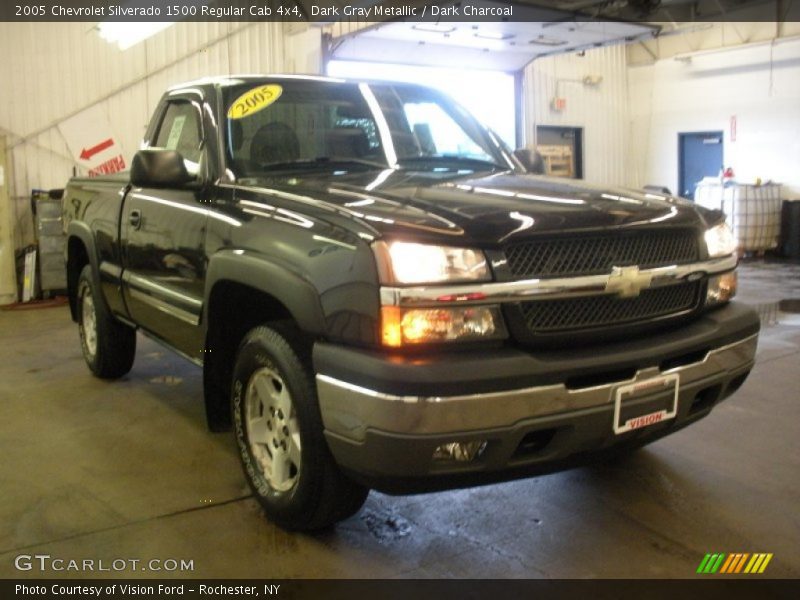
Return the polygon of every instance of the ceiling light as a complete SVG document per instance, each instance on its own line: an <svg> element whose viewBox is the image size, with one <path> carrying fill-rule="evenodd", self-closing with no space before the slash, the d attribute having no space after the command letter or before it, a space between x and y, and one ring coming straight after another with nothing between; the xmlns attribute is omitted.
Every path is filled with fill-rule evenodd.
<svg viewBox="0 0 800 600"><path fill-rule="evenodd" d="M492 32L488 31L486 32L480 32L473 34L478 38L498 41L502 41L514 38L514 34L509 33L497 32Z"/></svg>
<svg viewBox="0 0 800 600"><path fill-rule="evenodd" d="M557 46L564 45L567 43L565 40L561 40L542 35L537 38L530 40L528 44L534 44L548 46Z"/></svg>
<svg viewBox="0 0 800 600"><path fill-rule="evenodd" d="M450 25L438 23L425 23L421 24L417 24L413 25L412 29L419 31L429 32L434 33L451 33L455 31L456 27Z"/></svg>
<svg viewBox="0 0 800 600"><path fill-rule="evenodd" d="M116 43L120 50L125 50L167 28L175 24L168 21L166 22L105 22L99 23L97 27L99 36L109 43Z"/></svg>

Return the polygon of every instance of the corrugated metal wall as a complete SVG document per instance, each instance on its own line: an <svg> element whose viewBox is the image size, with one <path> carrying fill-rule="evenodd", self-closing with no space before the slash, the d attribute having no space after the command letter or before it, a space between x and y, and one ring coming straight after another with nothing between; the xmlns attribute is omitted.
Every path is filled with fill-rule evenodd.
<svg viewBox="0 0 800 600"><path fill-rule="evenodd" d="M365 28L377 25L378 23L374 21L367 21L359 19L354 19L350 20L344 20L338 21L329 25L325 26L324 31L329 34L335 39L336 38L354 34Z"/></svg>
<svg viewBox="0 0 800 600"><path fill-rule="evenodd" d="M595 49L581 54L560 55L537 59L525 69L523 81L524 94L524 128L527 145L534 145L536 125L583 127L584 145L584 178L590 182L609 185L629 184L626 166L629 127L626 52L623 45ZM566 99L566 109L559 112L552 109L551 102L556 95ZM602 76L602 81L596 86L585 85L582 81L586 76Z"/></svg>
<svg viewBox="0 0 800 600"><path fill-rule="evenodd" d="M166 87L179 82L210 75L236 73L319 73L321 59L320 29L315 27L295 29L289 35L281 23L180 23L123 52L99 38L93 23L0 23L0 54L5 58L0 69L0 132L8 136L13 181L15 244L17 248L32 242L32 223L28 202L30 189L62 187L72 172L73 162L57 127L59 122L89 107L98 106L105 110L128 155L136 150L152 110Z"/></svg>

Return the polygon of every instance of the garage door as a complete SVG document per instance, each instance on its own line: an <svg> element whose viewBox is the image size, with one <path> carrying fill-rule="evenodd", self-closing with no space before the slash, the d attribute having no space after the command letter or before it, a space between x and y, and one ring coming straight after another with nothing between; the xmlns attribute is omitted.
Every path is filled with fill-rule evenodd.
<svg viewBox="0 0 800 600"><path fill-rule="evenodd" d="M570 13L532 8L514 4L513 21L492 20L488 21L474 20L426 22L403 20L376 24L339 36L332 40L328 53L330 59L445 67L496 70L510 72L517 71L539 56L575 51L652 37L658 28L642 23L580 20ZM473 1L469 4L476 6L501 6L503 4Z"/></svg>
<svg viewBox="0 0 800 600"><path fill-rule="evenodd" d="M513 20L504 21L498 18L465 20L441 19L435 21L401 20L336 28L338 35L329 39L326 54L328 75L356 78L406 80L438 87L452 96L497 133L511 147L522 143L519 103L522 93L520 80L514 76L537 57L651 38L658 28L639 23L581 20L571 13L531 7L514 3ZM500 7L504 4L472 1L473 7Z"/></svg>

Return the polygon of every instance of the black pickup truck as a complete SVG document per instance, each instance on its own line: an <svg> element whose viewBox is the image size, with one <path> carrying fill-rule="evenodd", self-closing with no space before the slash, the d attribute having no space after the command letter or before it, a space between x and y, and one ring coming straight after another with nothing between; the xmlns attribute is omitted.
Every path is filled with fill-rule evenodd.
<svg viewBox="0 0 800 600"><path fill-rule="evenodd" d="M319 529L356 513L371 487L394 494L462 487L547 472L642 445L700 419L744 382L754 363L759 323L754 311L730 301L736 290L735 242L721 215L669 196L529 174L498 137L440 92L410 84L353 82L302 76L217 78L179 85L165 93L126 176L70 180L64 196L70 304L88 366L100 378L126 375L134 360L137 329L202 367L207 421L213 431L233 429L247 480L271 519L289 529Z"/></svg>

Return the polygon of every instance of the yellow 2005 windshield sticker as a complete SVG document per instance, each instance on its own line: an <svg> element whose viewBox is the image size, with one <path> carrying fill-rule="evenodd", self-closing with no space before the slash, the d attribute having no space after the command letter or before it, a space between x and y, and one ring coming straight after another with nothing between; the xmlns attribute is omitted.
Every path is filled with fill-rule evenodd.
<svg viewBox="0 0 800 600"><path fill-rule="evenodd" d="M282 93L282 86L275 84L270 84L257 87L250 90L241 95L232 102L226 116L230 119L239 119L248 117L269 106L273 103L278 100Z"/></svg>

